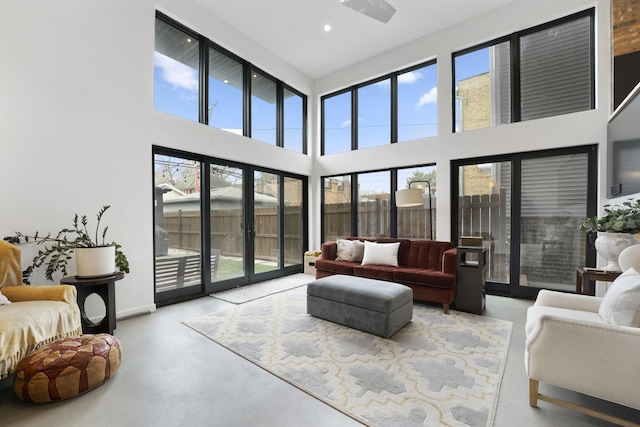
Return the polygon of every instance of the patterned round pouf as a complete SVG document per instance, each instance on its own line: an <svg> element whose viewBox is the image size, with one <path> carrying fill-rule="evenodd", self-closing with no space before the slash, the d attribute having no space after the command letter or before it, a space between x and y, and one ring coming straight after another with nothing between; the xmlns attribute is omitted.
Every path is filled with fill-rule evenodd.
<svg viewBox="0 0 640 427"><path fill-rule="evenodd" d="M113 376L119 367L122 354L121 344L114 336L107 334L87 334L58 340L34 351L17 365L14 381L14 393L24 401L41 403L67 399L71 398L97 387Z"/></svg>

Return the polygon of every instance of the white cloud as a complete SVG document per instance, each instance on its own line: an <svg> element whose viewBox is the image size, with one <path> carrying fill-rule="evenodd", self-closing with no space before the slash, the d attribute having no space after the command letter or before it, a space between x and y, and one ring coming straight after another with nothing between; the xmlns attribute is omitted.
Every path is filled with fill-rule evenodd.
<svg viewBox="0 0 640 427"><path fill-rule="evenodd" d="M351 120L349 119L344 121L343 121L340 126L340 128L345 128L351 125Z"/></svg>
<svg viewBox="0 0 640 427"><path fill-rule="evenodd" d="M410 71L412 72L405 73L398 76L398 83L401 84L411 84L416 82L422 78L424 76L418 71Z"/></svg>
<svg viewBox="0 0 640 427"><path fill-rule="evenodd" d="M418 108L431 103L436 103L437 99L437 87L433 87L429 92L424 93L420 98L416 106Z"/></svg>
<svg viewBox="0 0 640 427"><path fill-rule="evenodd" d="M158 67L162 70L162 78L176 88L178 88L190 91L198 91L198 80L196 70L171 58L168 57L157 52L154 52L154 65Z"/></svg>

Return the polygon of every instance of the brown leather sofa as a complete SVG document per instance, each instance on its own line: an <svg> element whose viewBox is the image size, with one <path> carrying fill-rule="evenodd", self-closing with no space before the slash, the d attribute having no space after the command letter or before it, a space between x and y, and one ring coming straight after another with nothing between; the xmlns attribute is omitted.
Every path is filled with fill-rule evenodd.
<svg viewBox="0 0 640 427"><path fill-rule="evenodd" d="M441 303L445 313L448 313L449 305L454 301L456 293L456 249L454 243L439 241L382 238L378 239L365 239L354 237L347 237L348 240L370 241L380 243L391 243L400 242L398 253L398 267L379 265L362 265L356 262L337 260L337 242L328 242L323 244L321 259L316 260L315 264L316 272L316 279L337 274L357 276L394 282L406 285L412 288L414 300Z"/></svg>

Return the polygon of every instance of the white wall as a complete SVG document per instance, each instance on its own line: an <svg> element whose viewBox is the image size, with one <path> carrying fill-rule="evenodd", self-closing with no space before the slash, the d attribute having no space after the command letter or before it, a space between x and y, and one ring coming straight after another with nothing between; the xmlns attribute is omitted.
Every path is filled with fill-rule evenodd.
<svg viewBox="0 0 640 427"><path fill-rule="evenodd" d="M313 180L325 175L339 174L350 171L373 170L387 167L436 163L438 187L436 239L450 240L450 160L505 153L512 153L597 143L606 144L606 122L611 110L610 33L609 1L567 0L563 1L547 0L534 2L525 0L486 15L413 42L316 80L314 92L315 103L323 95L413 64L436 58L438 70L438 135L434 137L364 150L327 156L318 159ZM588 8L596 6L596 66L597 108L594 110L455 134L451 132L452 123L451 56L452 52L541 24ZM603 145L599 151L600 161L599 175L605 178L604 170L606 150ZM600 179L600 193L606 195L605 179ZM314 136L319 139L319 129Z"/></svg>
<svg viewBox="0 0 640 427"><path fill-rule="evenodd" d="M438 60L439 95L439 135L432 138L315 159L152 110L155 2L151 0L29 0L0 0L0 204L0 237L16 231L57 230L68 225L75 212L92 216L104 203L113 205L107 216L110 237L123 245L131 264L131 273L117 284L117 310L120 317L153 310L152 144L170 147L311 176L310 250L319 247L319 225L320 175L436 162L439 176L438 219L437 236L443 240L449 237L449 180L449 160L466 157L604 142L610 95L609 0L523 1L505 9L412 43L315 81L310 79L191 0L159 0L157 8L310 96L309 117L319 117L316 105L319 95L435 56ZM454 50L553 19L597 4L597 60L598 106L597 110L451 135L450 53ZM316 121L310 123L313 143L317 143L319 131ZM310 151L319 152L316 144Z"/></svg>
<svg viewBox="0 0 640 427"><path fill-rule="evenodd" d="M305 156L195 123L153 111L153 56L156 1L148 0L62 0L54 2L46 0L0 0L0 205L0 237L19 231L56 231L69 225L74 213L88 214L91 220L104 203L112 206L105 219L110 226L109 237L121 243L130 261L131 273L116 285L118 317L155 310L153 297L152 144L170 147L306 175L312 169L310 156ZM255 42L239 33L193 1L160 0L159 7L185 24L216 41L305 93L312 93L312 81L279 58L269 54ZM33 253L33 248L25 248L22 266L28 265ZM43 282L43 274L34 275L34 283Z"/></svg>

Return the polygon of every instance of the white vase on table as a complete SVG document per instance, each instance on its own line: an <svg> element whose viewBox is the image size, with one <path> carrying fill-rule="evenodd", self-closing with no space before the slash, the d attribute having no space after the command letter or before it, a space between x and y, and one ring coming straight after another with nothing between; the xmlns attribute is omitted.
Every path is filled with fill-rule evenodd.
<svg viewBox="0 0 640 427"><path fill-rule="evenodd" d="M607 232L598 232L595 242L595 247L598 253L608 261L608 264L602 268L606 271L618 272L621 271L620 267L618 263L618 258L621 252L628 247L638 243L640 243L634 234Z"/></svg>

